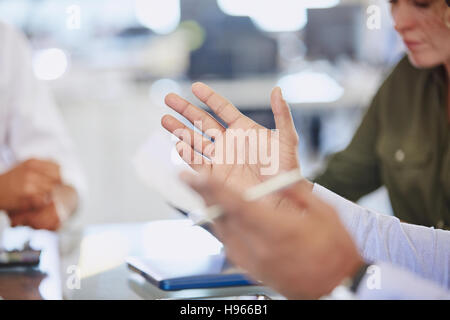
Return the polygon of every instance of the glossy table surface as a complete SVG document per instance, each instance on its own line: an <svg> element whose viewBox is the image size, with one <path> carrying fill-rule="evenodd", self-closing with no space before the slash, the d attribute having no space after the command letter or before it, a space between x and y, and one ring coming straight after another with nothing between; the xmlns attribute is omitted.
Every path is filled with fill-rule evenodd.
<svg viewBox="0 0 450 320"><path fill-rule="evenodd" d="M98 225L86 228L81 241L80 256L78 264L81 272L81 279L80 288L66 293L67 299L175 299L216 297L261 294L275 296L273 292L267 288L255 286L169 291L161 290L127 268L125 260L128 256L136 256L145 257L149 255L163 257L185 255L197 255L201 252L213 253L221 250L222 244L198 226L193 227L191 221L185 219L179 220L165 220L136 224Z"/></svg>
<svg viewBox="0 0 450 320"><path fill-rule="evenodd" d="M40 265L34 269L4 269L0 271L0 296L4 299L81 299L85 300L124 299L175 299L242 296L259 294L274 297L278 296L268 288L253 286L172 291L161 290L127 268L125 261L128 256L145 257L149 255L162 257L186 255L195 257L199 252L214 253L222 249L222 244L200 227L192 226L191 220L182 219L178 220L164 220L142 223L97 225L84 228L79 237L73 241L77 247L71 259L65 257L63 235L45 231L34 231L27 228L7 229L3 236L6 249L20 248L28 239L32 248L42 250Z"/></svg>
<svg viewBox="0 0 450 320"><path fill-rule="evenodd" d="M16 249L20 249L26 241L30 241L30 246L34 249L42 250L39 267L31 268L4 268L0 269L0 296L4 299L25 299L30 300L53 299L62 299L62 292L58 243L58 238L56 234L48 231L38 231L25 228L3 229L3 247L9 250Z"/></svg>

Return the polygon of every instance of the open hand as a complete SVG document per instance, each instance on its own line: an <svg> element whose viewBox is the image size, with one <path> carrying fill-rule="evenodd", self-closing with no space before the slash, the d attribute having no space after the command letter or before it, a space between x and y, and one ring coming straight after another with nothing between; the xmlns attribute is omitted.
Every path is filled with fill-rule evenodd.
<svg viewBox="0 0 450 320"><path fill-rule="evenodd" d="M187 127L173 116L165 115L161 121L163 126L181 140L177 145L177 150L182 158L196 171L206 171L223 184L239 192L243 191L283 171L299 168L298 151L299 140L288 105L283 99L281 89L277 87L271 93L271 105L275 120L277 132L263 127L244 115L230 102L203 83L194 83L191 90L197 98L211 108L214 113L227 124L226 128L205 111L173 93L166 96L165 103L171 108L187 119L203 133L201 134ZM283 200L279 197L269 197L268 200L273 208L277 207Z"/></svg>

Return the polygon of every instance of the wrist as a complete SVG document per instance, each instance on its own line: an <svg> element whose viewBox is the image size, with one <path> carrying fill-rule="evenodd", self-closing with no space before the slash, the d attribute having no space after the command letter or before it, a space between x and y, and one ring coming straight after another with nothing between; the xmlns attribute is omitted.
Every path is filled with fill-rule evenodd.
<svg viewBox="0 0 450 320"><path fill-rule="evenodd" d="M310 181L305 178L305 179L302 180L301 183L308 191L312 192L314 187L314 183Z"/></svg>
<svg viewBox="0 0 450 320"><path fill-rule="evenodd" d="M315 287L310 293L309 299L319 299L333 293L332 292L339 286L344 286L350 288L354 282L353 283L353 279L361 268L365 265L365 261L358 255L353 258L346 257L346 259L342 258L340 263L335 265L329 269L328 277L322 277L321 280L316 282Z"/></svg>
<svg viewBox="0 0 450 320"><path fill-rule="evenodd" d="M371 263L365 261L361 259L361 260L358 264L355 270L351 273L342 281L342 285L344 285L351 293L355 294L357 293L363 279L367 272L367 269L370 267Z"/></svg>
<svg viewBox="0 0 450 320"><path fill-rule="evenodd" d="M330 286L327 288L326 292L322 292L321 296L329 294L339 286L343 286L349 289L355 285L359 284L362 277L360 279L361 270L365 267L366 263L360 256L359 254L355 254L355 255L351 257L347 256L343 258L340 267L335 266L335 270L340 270L334 273L333 280L329 281ZM365 268L364 273L365 275Z"/></svg>

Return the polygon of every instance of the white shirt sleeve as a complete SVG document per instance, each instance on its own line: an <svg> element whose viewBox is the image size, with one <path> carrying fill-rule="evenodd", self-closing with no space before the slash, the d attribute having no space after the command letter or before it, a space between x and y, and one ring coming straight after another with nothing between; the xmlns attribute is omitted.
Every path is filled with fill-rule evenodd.
<svg viewBox="0 0 450 320"><path fill-rule="evenodd" d="M414 300L419 299L426 300L450 300L450 292L444 288L439 286L435 283L421 278L407 270L398 267L391 264L382 262L370 266L366 274L362 279L358 287L356 298L363 300Z"/></svg>
<svg viewBox="0 0 450 320"><path fill-rule="evenodd" d="M85 198L86 190L84 177L74 154L72 143L65 129L62 118L45 84L35 78L31 64L32 60L30 50L25 39L21 34L6 26L0 24L2 35L2 60L0 64L1 72L6 72L8 77L6 106L7 110L4 114L7 118L4 122L9 126L6 131L6 144L14 164L32 158L52 160L58 163L61 168L61 172L64 183L73 186L77 191L80 198Z"/></svg>
<svg viewBox="0 0 450 320"><path fill-rule="evenodd" d="M397 218L372 212L345 199L315 183L313 193L334 207L337 211L341 220L353 238L364 259L373 262L381 263L385 262L410 271L426 279L431 280L443 287L448 289L450 285L450 231L442 230L403 223Z"/></svg>

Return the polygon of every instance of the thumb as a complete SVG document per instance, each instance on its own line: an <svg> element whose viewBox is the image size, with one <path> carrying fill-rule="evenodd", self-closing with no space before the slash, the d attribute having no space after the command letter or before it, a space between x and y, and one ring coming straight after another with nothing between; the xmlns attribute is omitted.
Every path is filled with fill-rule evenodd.
<svg viewBox="0 0 450 320"><path fill-rule="evenodd" d="M289 142L293 144L298 144L299 139L295 127L290 109L288 105L284 99L283 100L282 92L280 87L276 87L272 90L271 99L271 105L274 116L276 127L280 132L280 136L282 140Z"/></svg>

